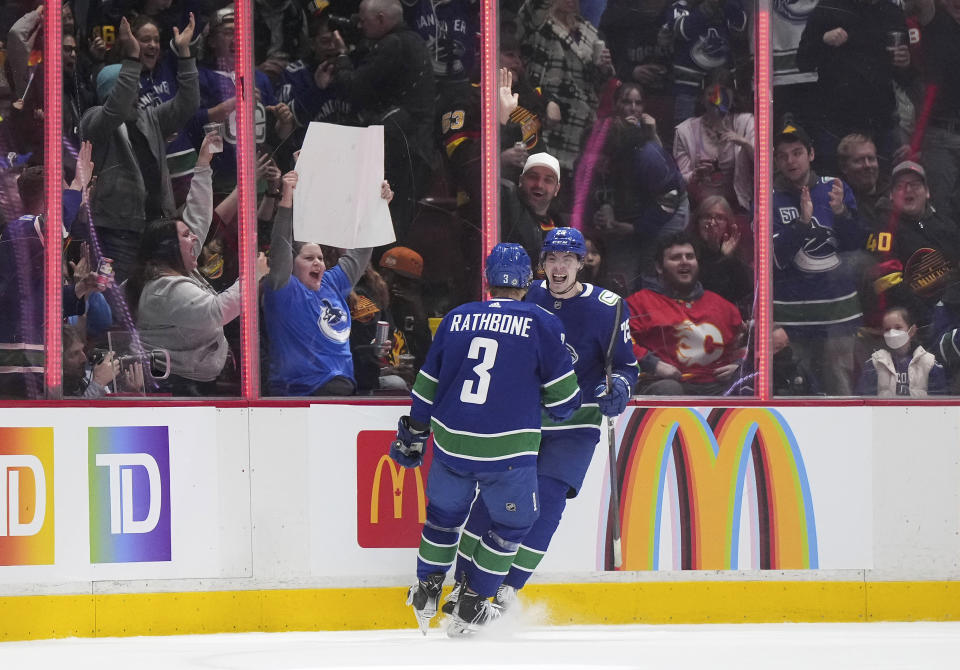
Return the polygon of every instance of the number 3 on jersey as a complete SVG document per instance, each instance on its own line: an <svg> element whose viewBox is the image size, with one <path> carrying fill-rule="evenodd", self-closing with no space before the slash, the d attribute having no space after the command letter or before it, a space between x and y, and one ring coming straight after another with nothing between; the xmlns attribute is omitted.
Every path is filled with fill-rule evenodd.
<svg viewBox="0 0 960 670"><path fill-rule="evenodd" d="M441 119L442 127L442 133L446 133L452 130L459 130L464 127L465 115L464 111L458 110L443 114Z"/></svg>
<svg viewBox="0 0 960 670"><path fill-rule="evenodd" d="M494 365L498 349L498 341L483 337L475 337L471 340L467 358L481 361L472 368L478 379L477 381L468 379L463 382L460 398L461 402L475 404L484 404L487 398L491 378L490 371Z"/></svg>

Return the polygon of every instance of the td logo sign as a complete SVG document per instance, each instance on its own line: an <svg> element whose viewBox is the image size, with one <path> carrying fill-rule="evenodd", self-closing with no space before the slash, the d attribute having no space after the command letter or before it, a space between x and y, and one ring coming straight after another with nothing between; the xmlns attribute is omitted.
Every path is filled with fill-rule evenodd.
<svg viewBox="0 0 960 670"><path fill-rule="evenodd" d="M53 564L55 559L54 534L54 510L53 497L54 489L53 430L49 428L0 427L0 566Z"/></svg>
<svg viewBox="0 0 960 670"><path fill-rule="evenodd" d="M166 426L89 428L88 443L88 468L90 499L90 559L92 563L171 561L171 549L169 448L168 431Z"/></svg>

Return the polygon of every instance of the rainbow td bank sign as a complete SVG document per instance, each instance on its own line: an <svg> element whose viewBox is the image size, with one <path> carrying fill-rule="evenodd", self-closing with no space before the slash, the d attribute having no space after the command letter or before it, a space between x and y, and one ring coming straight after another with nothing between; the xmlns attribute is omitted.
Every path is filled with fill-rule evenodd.
<svg viewBox="0 0 960 670"><path fill-rule="evenodd" d="M171 560L170 464L168 430L166 426L128 426L124 427L90 427L88 437L88 467L90 523L90 563L158 562Z"/></svg>

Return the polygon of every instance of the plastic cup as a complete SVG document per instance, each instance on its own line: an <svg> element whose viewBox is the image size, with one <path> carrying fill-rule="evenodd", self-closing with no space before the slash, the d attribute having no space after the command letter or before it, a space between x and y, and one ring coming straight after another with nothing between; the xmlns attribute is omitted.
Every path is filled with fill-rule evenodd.
<svg viewBox="0 0 960 670"><path fill-rule="evenodd" d="M210 142L210 149L212 153L219 153L223 151L223 124L219 122L213 122L204 124L203 129L205 136L216 132L218 139Z"/></svg>

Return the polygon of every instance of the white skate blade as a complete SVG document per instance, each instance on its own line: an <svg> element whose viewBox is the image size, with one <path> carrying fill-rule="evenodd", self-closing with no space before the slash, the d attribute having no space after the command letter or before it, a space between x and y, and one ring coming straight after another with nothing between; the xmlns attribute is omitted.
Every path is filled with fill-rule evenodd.
<svg viewBox="0 0 960 670"><path fill-rule="evenodd" d="M431 620L436 614L438 610L425 608L421 610L414 609L414 614L417 621L418 627L422 634L426 637ZM417 587L416 585L408 589L408 594L406 604L412 607L413 596Z"/></svg>
<svg viewBox="0 0 960 670"><path fill-rule="evenodd" d="M419 631L425 636L427 635L431 620L434 615L428 615L424 612L415 610L414 613L417 620Z"/></svg>

